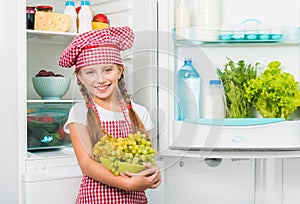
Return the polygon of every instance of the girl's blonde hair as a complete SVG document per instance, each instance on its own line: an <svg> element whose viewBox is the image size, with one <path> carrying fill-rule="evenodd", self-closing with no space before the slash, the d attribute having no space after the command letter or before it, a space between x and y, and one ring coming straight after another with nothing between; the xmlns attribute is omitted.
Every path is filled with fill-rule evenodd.
<svg viewBox="0 0 300 204"><path fill-rule="evenodd" d="M139 131L143 133L147 134L147 130L146 132L144 125L136 112L133 110L132 105L131 99L128 93L125 85L125 81L123 73L122 73L120 78L118 82L118 86L121 94L125 102L127 107L131 107L132 108L128 108L128 111L131 124L132 133ZM93 108L88 108L87 117L87 127L91 138L93 147L106 132L101 126L101 122ZM93 103L92 97L89 95L88 91L84 85L77 76L78 74L78 69L77 71L76 69L75 74L77 78L77 82L78 86L87 106L91 106ZM119 70L123 72L123 66L121 65L116 64Z"/></svg>

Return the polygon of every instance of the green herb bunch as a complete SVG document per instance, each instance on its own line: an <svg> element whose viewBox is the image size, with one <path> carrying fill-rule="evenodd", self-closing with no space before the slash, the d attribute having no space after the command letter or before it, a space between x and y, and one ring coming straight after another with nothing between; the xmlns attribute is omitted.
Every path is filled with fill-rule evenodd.
<svg viewBox="0 0 300 204"><path fill-rule="evenodd" d="M246 83L252 79L255 79L257 73L257 69L259 65L259 62L254 65L245 63L244 60L241 60L236 63L227 57L228 61L224 66L222 70L217 68L217 72L222 81L224 89L227 109L226 113L226 117L233 118L249 118L251 114L251 105L250 100L245 98L245 93Z"/></svg>
<svg viewBox="0 0 300 204"><path fill-rule="evenodd" d="M264 118L283 118L288 119L289 115L295 111L300 104L300 92L298 89L298 84L290 73L282 72L282 69L280 67L281 63L277 61L271 61L267 66L265 70L258 76L256 78L249 81L244 85L245 89L245 97L257 110Z"/></svg>

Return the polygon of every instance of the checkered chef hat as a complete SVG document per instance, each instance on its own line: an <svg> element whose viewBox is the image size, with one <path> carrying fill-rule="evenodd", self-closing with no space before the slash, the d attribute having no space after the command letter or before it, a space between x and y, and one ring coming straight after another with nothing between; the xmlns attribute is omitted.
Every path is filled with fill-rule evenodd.
<svg viewBox="0 0 300 204"><path fill-rule="evenodd" d="M60 66L69 68L76 65L76 70L81 68L87 66L98 64L118 64L123 65L122 60L119 52L131 48L133 43L134 37L134 32L127 26L123 27L111 27L99 30L95 30L80 34L81 35L76 36L69 46L65 49L61 56L59 60L59 64Z"/></svg>

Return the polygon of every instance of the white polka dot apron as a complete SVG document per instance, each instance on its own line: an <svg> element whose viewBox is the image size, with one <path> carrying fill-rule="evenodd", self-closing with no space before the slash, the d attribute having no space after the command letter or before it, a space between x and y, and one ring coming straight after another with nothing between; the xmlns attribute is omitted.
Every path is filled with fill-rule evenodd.
<svg viewBox="0 0 300 204"><path fill-rule="evenodd" d="M75 204L143 204L147 203L147 199L144 191L127 191L107 185L99 182L85 175L84 175L81 183L79 193ZM106 121L101 121L102 128L110 134L117 138L120 137L124 138L128 136L131 131L131 126L124 106L120 101L122 112L124 116L124 120ZM97 112L98 116L99 118L99 114Z"/></svg>

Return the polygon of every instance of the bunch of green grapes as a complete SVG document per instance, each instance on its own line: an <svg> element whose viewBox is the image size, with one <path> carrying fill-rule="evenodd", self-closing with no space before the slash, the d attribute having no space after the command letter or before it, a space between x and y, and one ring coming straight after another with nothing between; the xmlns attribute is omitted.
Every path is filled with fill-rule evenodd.
<svg viewBox="0 0 300 204"><path fill-rule="evenodd" d="M119 175L118 168L118 162L126 162L132 164L141 165L145 162L149 162L155 165L155 160L156 150L151 147L151 142L147 140L147 135L140 133L142 132L138 132L134 134L129 134L127 138L115 138L109 135L104 136L94 145L93 152L95 160L102 163L101 159L105 159L109 161L108 167L115 175Z"/></svg>

